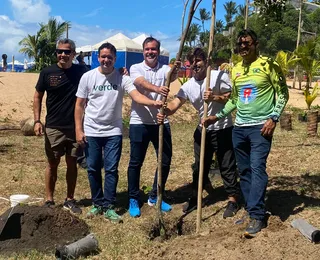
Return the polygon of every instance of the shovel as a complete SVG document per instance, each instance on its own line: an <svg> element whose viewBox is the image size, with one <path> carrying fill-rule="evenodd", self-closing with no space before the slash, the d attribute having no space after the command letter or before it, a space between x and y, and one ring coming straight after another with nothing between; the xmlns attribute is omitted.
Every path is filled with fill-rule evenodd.
<svg viewBox="0 0 320 260"><path fill-rule="evenodd" d="M197 206L197 214L196 229L196 233L200 233L202 214L202 200L203 178L204 165L205 145L206 133L206 129L204 126L202 128L201 139L200 164L198 185ZM210 33L209 43L208 54L208 65L206 77L206 90L208 90L210 86L211 67L212 53L213 46L214 30L215 21L216 7L216 0L212 0L212 11ZM203 117L205 118L207 117L208 109L208 103L204 101L204 112Z"/></svg>
<svg viewBox="0 0 320 260"><path fill-rule="evenodd" d="M9 199L2 197L0 197L0 199L2 199L10 202L11 204L11 209L8 215L5 219L0 219L2 226L0 226L0 238L2 235L2 233L10 217L11 217L16 206L20 204L32 204L40 202L44 198L33 198L33 201L29 201L30 197L29 195L21 194L14 194L16 195L11 195Z"/></svg>
<svg viewBox="0 0 320 260"><path fill-rule="evenodd" d="M10 211L7 218L3 219L1 217L1 222L3 223L2 227L0 229L0 238L2 235L2 233L5 228L6 225L9 218L11 217L12 213L16 206L13 206Z"/></svg>
<svg viewBox="0 0 320 260"><path fill-rule="evenodd" d="M158 165L157 170L158 168L157 189L157 213L156 217L157 223L152 229L152 231L156 236L159 235L164 239L166 238L166 232L164 223L161 209L162 199L162 165L163 145L164 127L163 123L159 125L159 137L158 160ZM178 52L175 60L180 60L185 40L196 8L197 8L196 4L197 0L193 0L191 4L187 23L186 28L182 35ZM168 73L166 84L167 87L170 88L171 77L173 72L176 68L174 65ZM163 115L164 113L164 104L166 103L167 97L162 97L163 105L159 112Z"/></svg>

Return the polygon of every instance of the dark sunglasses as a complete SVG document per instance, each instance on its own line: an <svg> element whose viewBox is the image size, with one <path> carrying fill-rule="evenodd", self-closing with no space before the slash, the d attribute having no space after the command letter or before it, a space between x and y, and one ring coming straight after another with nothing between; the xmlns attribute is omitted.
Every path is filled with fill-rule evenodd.
<svg viewBox="0 0 320 260"><path fill-rule="evenodd" d="M56 48L56 53L59 54L65 53L63 54L67 55L70 55L72 51L71 50L57 49Z"/></svg>
<svg viewBox="0 0 320 260"><path fill-rule="evenodd" d="M241 42L237 42L237 45L240 46L241 46L242 44L246 46L250 46L255 42L252 41L243 41Z"/></svg>

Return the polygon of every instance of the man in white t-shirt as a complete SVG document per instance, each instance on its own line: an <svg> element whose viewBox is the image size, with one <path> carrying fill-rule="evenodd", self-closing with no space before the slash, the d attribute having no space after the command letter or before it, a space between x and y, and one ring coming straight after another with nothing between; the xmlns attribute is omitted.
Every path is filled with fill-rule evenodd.
<svg viewBox="0 0 320 260"><path fill-rule="evenodd" d="M199 124L194 133L194 149L195 165L193 173L192 191L192 195L188 202L184 207L183 212L189 212L195 209L197 205L197 193L199 173L201 135L202 130L201 121L204 111L204 100L208 100L208 115L214 115L223 108L229 97L231 92L231 85L228 75L222 71L211 70L210 91L205 91L206 85L206 81L207 61L205 52L201 48L197 48L188 56L194 76L183 85L177 94L175 99L168 104L165 110L166 116L174 114L188 99L199 113ZM232 145L232 117L228 116L207 127L204 164L204 172L203 187L212 187L208 176L212 159L213 153L216 152L219 166L225 189L229 197L229 201L226 209L223 215L224 218L231 217L235 215L239 208L237 201L239 194L239 188L237 180L236 163ZM165 117L160 114L157 115L159 123L163 121Z"/></svg>
<svg viewBox="0 0 320 260"><path fill-rule="evenodd" d="M151 141L158 154L159 128L156 116L159 111L157 108L144 106L138 104L132 100L129 135L130 137L130 160L128 168L128 182L129 204L129 212L132 217L140 217L140 197L139 193L140 177L140 173L145 157L148 146ZM158 60L160 53L160 42L152 37L147 37L143 43L143 49L144 61L130 67L130 75L138 91L147 97L154 100L161 100L162 96L167 96L169 91L165 84L170 67L159 63ZM171 133L169 123L166 119L164 125L163 159L162 170L162 187L163 191L170 169L171 160L172 154L172 148ZM149 195L148 203L151 207L156 204L157 196L157 172L155 176L152 189ZM163 211L167 212L171 210L171 206L163 201L161 207ZM177 71L175 71L171 79L173 82L177 77ZM180 66L180 62L176 60L175 65Z"/></svg>
<svg viewBox="0 0 320 260"><path fill-rule="evenodd" d="M88 72L83 75L80 81L77 93L76 94L77 98L75 110L76 139L79 144L85 147L88 175L91 191L93 205L92 209L88 212L87 216L92 217L103 214L105 218L113 222L122 222L121 217L116 213L114 209L116 198L116 190L118 179L118 166L120 159L122 147L122 106L124 93L127 92L135 102L148 106L161 107L162 102L153 100L146 97L137 91L129 76L122 75L114 67L116 59L116 49L111 43L104 43L99 47L98 52L99 67ZM101 164L102 150L104 154L104 164L105 174L104 187L102 187Z"/></svg>

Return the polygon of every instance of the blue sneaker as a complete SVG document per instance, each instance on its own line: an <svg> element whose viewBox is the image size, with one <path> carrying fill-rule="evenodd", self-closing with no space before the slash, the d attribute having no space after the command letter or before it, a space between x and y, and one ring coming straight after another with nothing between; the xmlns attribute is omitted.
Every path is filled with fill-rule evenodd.
<svg viewBox="0 0 320 260"><path fill-rule="evenodd" d="M167 203L163 201L162 200L161 209L164 212L168 212L172 210L172 207ZM157 201L157 199L153 199L149 197L148 201L148 205L151 206L155 206Z"/></svg>
<svg viewBox="0 0 320 260"><path fill-rule="evenodd" d="M140 217L141 214L138 200L134 199L130 199L129 202L129 212L130 216L136 218L136 217Z"/></svg>

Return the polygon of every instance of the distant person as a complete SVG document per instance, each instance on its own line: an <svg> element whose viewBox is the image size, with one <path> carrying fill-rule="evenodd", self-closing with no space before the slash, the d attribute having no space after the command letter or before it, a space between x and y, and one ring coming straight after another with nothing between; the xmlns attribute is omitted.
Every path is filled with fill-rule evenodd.
<svg viewBox="0 0 320 260"><path fill-rule="evenodd" d="M75 55L75 43L69 39L62 39L57 42L56 46L57 64L52 65L42 70L39 76L34 97L34 131L37 136L45 135L45 150L48 161L45 174L46 206L55 205L54 198L54 193L57 176L57 171L61 157L65 155L67 169L66 174L67 192L63 207L74 213L81 213L81 209L76 204L74 196L77 178L77 156L82 154L81 147L77 144L75 136L74 110L76 99L76 94L81 76L86 72L86 67L73 64L72 61ZM42 100L45 92L47 93L46 106L47 113L46 117L45 130L40 119L41 115Z"/></svg>
<svg viewBox="0 0 320 260"><path fill-rule="evenodd" d="M82 65L86 65L85 61L84 60L84 55L82 51L80 53L76 58L78 62L78 64Z"/></svg>
<svg viewBox="0 0 320 260"><path fill-rule="evenodd" d="M188 99L199 113L199 123L193 135L194 141L194 151L195 163L193 171L192 193L188 201L183 208L183 212L189 212L193 210L197 207L197 199L199 175L202 127L200 123L204 115L204 102L208 99L208 115L213 115L222 109L228 100L231 93L231 85L228 75L222 71L212 70L210 81L210 91L206 92L206 74L208 63L205 52L200 48L196 48L187 56L193 71L193 77L182 85L174 100L168 103L164 113L168 116L174 114ZM239 185L237 181L236 161L232 145L232 131L233 127L231 114L213 124L206 129L206 137L203 178L203 186L209 193L212 192L212 186L209 177L209 173L213 155L216 151L218 164L225 189L228 195L229 200L225 211L223 215L224 218L233 217L239 209L238 203L240 192ZM158 114L158 122L161 123L165 119L164 115Z"/></svg>
<svg viewBox="0 0 320 260"><path fill-rule="evenodd" d="M7 69L7 55L6 54L2 54L2 69L4 73Z"/></svg>
<svg viewBox="0 0 320 260"><path fill-rule="evenodd" d="M240 185L245 202L245 208L250 217L249 223L244 233L245 237L253 237L264 228L266 227L265 195L268 182L268 176L266 170L266 162L271 148L273 133L280 116L284 109L289 97L286 81L282 71L278 64L273 60L267 57L259 56L257 35L254 31L247 29L242 31L238 34L237 41L238 49L243 61L236 64L232 71L233 92L232 97L221 111L203 121L204 125L210 125L230 114L232 111L237 110L233 132L233 144L240 176Z"/></svg>
<svg viewBox="0 0 320 260"><path fill-rule="evenodd" d="M131 217L139 217L141 213L140 210L140 196L139 192L141 168L143 164L149 143L152 143L156 153L158 153L159 139L159 126L157 122L157 114L160 110L155 107L142 106L133 100L131 110L129 135L130 137L130 160L128 168L128 182L129 204L129 213ZM170 66L159 63L160 47L160 42L152 37L147 37L143 43L143 49L144 61L140 63L132 65L130 69L130 75L132 80L138 91L147 97L154 100L161 100L163 96L168 96L169 90L166 86L167 74L170 70ZM170 169L172 154L172 147L171 132L169 122L165 120L164 125L162 169L162 189L164 190ZM149 195L148 204L153 207L157 201L157 170L156 172L152 189ZM167 212L171 210L171 206L162 200L161 210ZM172 81L177 78L177 69L172 77ZM180 61L175 61L175 64L180 67Z"/></svg>
<svg viewBox="0 0 320 260"><path fill-rule="evenodd" d="M122 218L115 212L116 193L116 189L118 181L118 165L120 160L122 148L122 111L123 97L126 91L134 101L141 105L149 106L158 108L162 106L162 101L157 101L148 98L137 91L129 76L121 75L119 71L114 68L116 60L116 48L110 43L103 43L98 50L98 59L100 66L84 74L80 81L79 87L76 95L77 97L75 112L76 132L77 143L85 147L88 175L90 185L93 207L86 216L91 217L103 214L105 218L113 222L122 222ZM101 169L102 153L104 153L104 185L102 184Z"/></svg>

